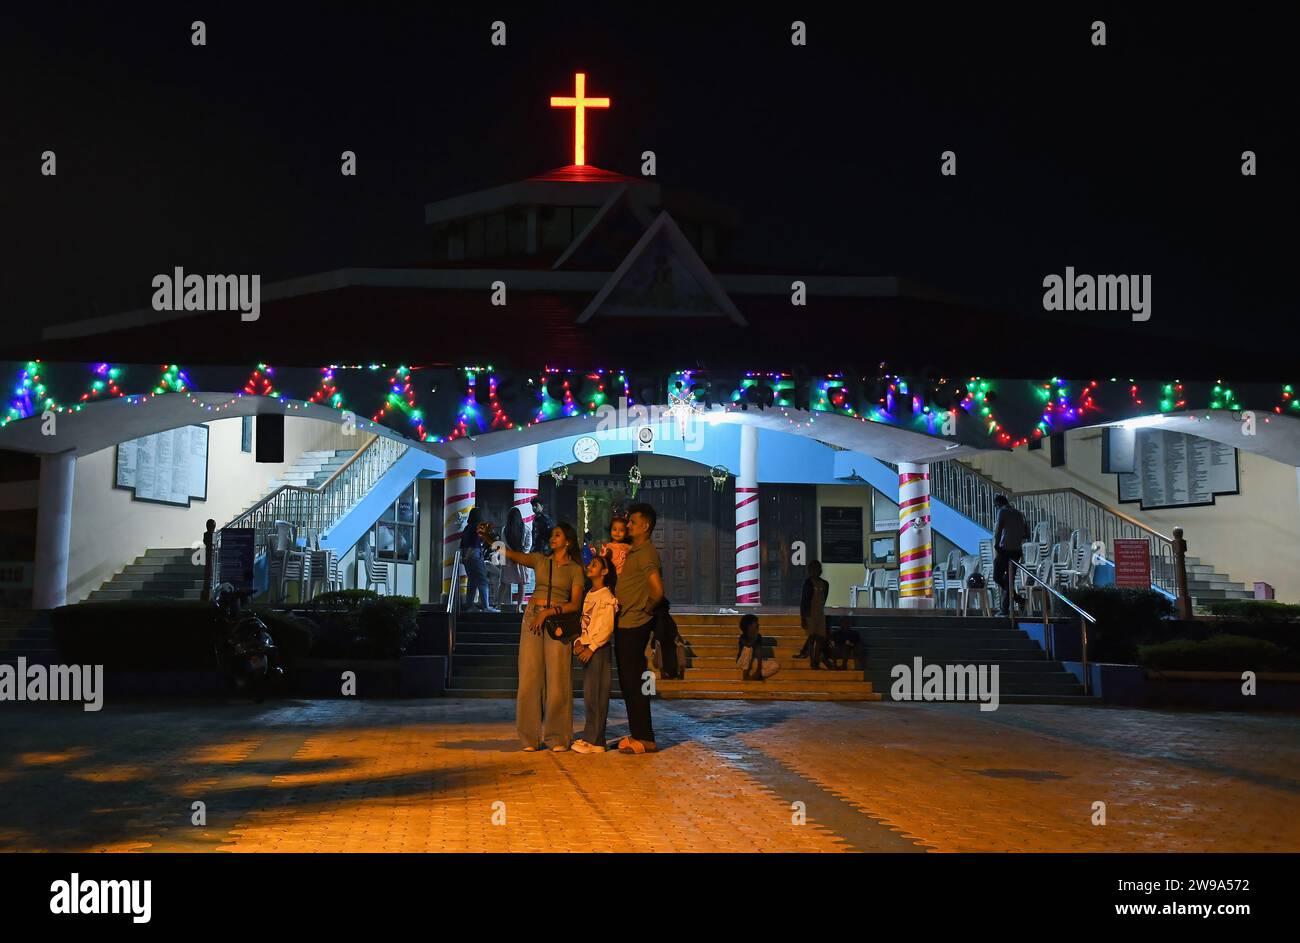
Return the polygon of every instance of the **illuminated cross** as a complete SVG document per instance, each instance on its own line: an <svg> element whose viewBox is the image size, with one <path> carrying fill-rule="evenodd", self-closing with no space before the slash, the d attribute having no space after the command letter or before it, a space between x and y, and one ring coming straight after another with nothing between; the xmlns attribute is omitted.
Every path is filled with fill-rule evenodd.
<svg viewBox="0 0 1300 943"><path fill-rule="evenodd" d="M586 74L580 72L575 74L575 95L571 97L562 97L552 96L550 100L551 107L556 108L570 107L575 109L574 154L574 165L585 166L585 109L590 108L610 108L610 101L609 97L593 98L585 98Z"/></svg>

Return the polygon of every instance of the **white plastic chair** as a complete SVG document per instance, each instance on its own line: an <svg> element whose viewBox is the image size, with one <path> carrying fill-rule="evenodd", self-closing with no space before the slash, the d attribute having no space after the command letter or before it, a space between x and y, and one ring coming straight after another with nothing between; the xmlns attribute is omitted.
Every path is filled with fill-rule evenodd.
<svg viewBox="0 0 1300 943"><path fill-rule="evenodd" d="M392 595L389 588L390 564L386 561L379 561L375 559L373 547L368 547L366 557L366 589L376 586L382 586L384 595ZM455 591L455 585L453 581L453 591Z"/></svg>
<svg viewBox="0 0 1300 943"><path fill-rule="evenodd" d="M864 582L860 585L853 585L849 587L850 599L850 608L855 610L858 606L858 596L860 592L870 593L872 569L868 566L868 561L864 559Z"/></svg>
<svg viewBox="0 0 1300 943"><path fill-rule="evenodd" d="M339 561L335 550L316 550L311 555L311 575L308 590L311 597L316 596L318 586L325 592L330 592L342 589L342 583Z"/></svg>
<svg viewBox="0 0 1300 943"><path fill-rule="evenodd" d="M960 597L961 605L961 615L967 616L973 595L977 604L981 604L985 616L991 616L991 594L987 584L982 588L972 588L967 584L971 575L980 570L980 557L972 555L961 557L960 579L961 583Z"/></svg>

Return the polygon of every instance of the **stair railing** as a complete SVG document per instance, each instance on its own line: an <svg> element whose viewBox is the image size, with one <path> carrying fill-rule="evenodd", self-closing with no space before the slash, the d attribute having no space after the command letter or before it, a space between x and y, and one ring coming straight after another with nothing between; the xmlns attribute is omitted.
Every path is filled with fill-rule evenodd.
<svg viewBox="0 0 1300 943"><path fill-rule="evenodd" d="M340 521L378 482L408 450L409 446L402 441L372 434L369 439L319 486L282 485L215 532L211 553L213 557L212 586L216 586L221 580L219 569L221 532L227 528L253 529L255 553L267 548L278 521L289 522L299 533L310 532L319 537Z"/></svg>
<svg viewBox="0 0 1300 943"><path fill-rule="evenodd" d="M1055 599L1074 611L1080 617L1081 639L1081 659L1084 691L1085 695L1090 695L1090 683L1088 665L1088 624L1096 624L1096 618L1088 613L1052 586L1015 560L1008 560L1013 569L1008 572L1007 586L1012 587L1016 586L1016 570L1025 579L1036 583ZM1051 659L1056 660L1056 650L1054 632L1054 625L1050 621L1051 604L1049 597L1045 596L1042 604L1043 628L1043 643ZM1013 605L1008 607L1009 617L1014 628L1017 624Z"/></svg>
<svg viewBox="0 0 1300 943"><path fill-rule="evenodd" d="M1148 539L1150 548L1152 583L1170 595L1176 595L1174 542L1171 538L1073 488L1048 489L1015 492L960 461L950 460L930 463L931 498L942 502L988 530L993 532L997 509L993 502L996 495L1002 494L1025 515L1032 531L1042 521L1050 522L1055 538L1061 539L1077 528L1086 530L1092 541L1102 541L1108 559L1114 560L1114 540L1127 538Z"/></svg>
<svg viewBox="0 0 1300 943"><path fill-rule="evenodd" d="M461 551L458 546L454 554L451 570L451 577L450 590L447 596L446 607L448 630L448 654L445 675L445 687L450 688L452 680L452 665L456 640L457 621L460 605L459 580L461 565Z"/></svg>

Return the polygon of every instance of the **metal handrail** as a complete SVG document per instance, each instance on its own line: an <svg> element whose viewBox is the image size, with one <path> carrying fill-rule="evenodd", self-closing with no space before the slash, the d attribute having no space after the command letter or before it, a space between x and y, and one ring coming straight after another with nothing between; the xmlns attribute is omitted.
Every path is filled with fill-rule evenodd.
<svg viewBox="0 0 1300 943"><path fill-rule="evenodd" d="M1061 539L1060 531L1086 530L1092 540L1101 540L1108 558L1114 559L1114 540L1126 538L1143 538L1149 540L1152 562L1152 583L1166 592L1176 594L1174 542L1172 538L1072 487L1015 492L960 461L950 460L932 463L930 467L931 498L942 502L990 531L995 528L996 508L992 500L999 494L1007 496L1011 504L1021 510L1033 531L1045 520L1051 523L1056 539Z"/></svg>
<svg viewBox="0 0 1300 943"><path fill-rule="evenodd" d="M448 654L445 672L445 688L450 687L452 678L452 663L456 641L457 619L460 605L459 580L461 561L461 550L456 548L453 558L451 572L451 581L446 603L446 608L448 628Z"/></svg>
<svg viewBox="0 0 1300 943"><path fill-rule="evenodd" d="M306 529L321 537L356 505L408 450L408 445L398 440L372 434L367 441L319 486L282 485L216 531L213 541L213 586L219 583L219 553L221 533L227 528L252 528L255 532L254 546L259 550L265 547L277 521L286 521L299 530Z"/></svg>
<svg viewBox="0 0 1300 943"><path fill-rule="evenodd" d="M1014 559L1009 559L1008 563L1017 570L1042 587L1080 616L1081 640L1081 659L1084 691L1085 695L1090 695L1090 683L1088 667L1087 639L1087 627L1089 623L1096 625L1096 618L1088 613L1049 584ZM1047 647L1049 656L1055 659L1055 646L1054 631L1050 623L1050 606L1045 598L1043 608L1044 645ZM1009 617L1014 628L1017 622L1013 605L1007 605ZM1014 596L1015 579L1013 570L1008 575L1008 585Z"/></svg>

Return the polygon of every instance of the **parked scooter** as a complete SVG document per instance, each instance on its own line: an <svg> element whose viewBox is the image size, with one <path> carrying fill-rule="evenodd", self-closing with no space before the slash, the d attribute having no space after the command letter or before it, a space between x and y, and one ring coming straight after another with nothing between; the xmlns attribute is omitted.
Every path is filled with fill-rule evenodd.
<svg viewBox="0 0 1300 943"><path fill-rule="evenodd" d="M243 602L252 595L252 591L236 591L231 583L221 583L213 597L213 603L225 633L217 640L215 648L218 665L226 676L233 691L250 695L260 704L269 692L279 683L284 674L278 649L265 624L254 613L242 611Z"/></svg>

